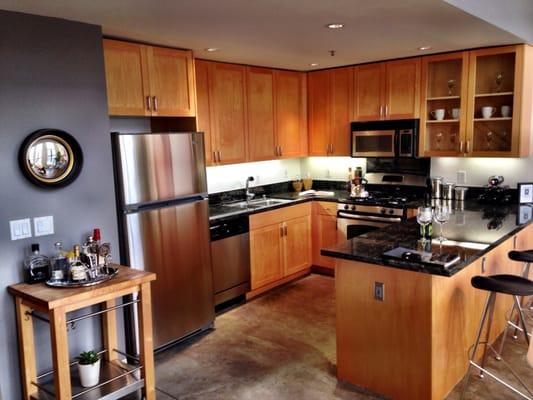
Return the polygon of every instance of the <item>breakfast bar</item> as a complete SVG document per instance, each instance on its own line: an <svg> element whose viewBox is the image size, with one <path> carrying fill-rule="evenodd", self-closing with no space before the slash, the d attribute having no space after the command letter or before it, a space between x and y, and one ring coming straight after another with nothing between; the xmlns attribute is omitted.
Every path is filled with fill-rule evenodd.
<svg viewBox="0 0 533 400"><path fill-rule="evenodd" d="M383 253L397 247L421 250L419 227L414 219L363 235L332 248L322 250L322 255L336 258L337 373L338 379L394 399L444 399L466 373L470 349L475 339L481 313L487 294L472 287L470 281L474 275L490 275L502 273L519 275L522 265L507 258L508 251L533 248L533 224L520 224L517 207L501 208L468 208L456 211L444 227L447 240L441 244L435 239L428 245L432 253L445 252L459 255L460 260L448 268L405 260L383 258ZM512 304L512 296L498 296L489 341L493 342L506 326L506 315Z"/></svg>

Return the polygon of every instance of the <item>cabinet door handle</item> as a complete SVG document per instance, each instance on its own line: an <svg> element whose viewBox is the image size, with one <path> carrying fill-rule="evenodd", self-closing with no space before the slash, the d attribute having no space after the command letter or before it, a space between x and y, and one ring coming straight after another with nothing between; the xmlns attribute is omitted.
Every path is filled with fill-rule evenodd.
<svg viewBox="0 0 533 400"><path fill-rule="evenodd" d="M462 139L460 142L460 147L459 151L460 153L464 153L463 148L464 150L464 142Z"/></svg>
<svg viewBox="0 0 533 400"><path fill-rule="evenodd" d="M330 154L333 155L334 153L334 145L332 144L330 144Z"/></svg>
<svg viewBox="0 0 533 400"><path fill-rule="evenodd" d="M482 258L481 267L481 272L483 275L486 271L486 264L485 266L486 261L486 257L484 257Z"/></svg>
<svg viewBox="0 0 533 400"><path fill-rule="evenodd" d="M151 98L150 96L146 96L146 106L148 111L151 111Z"/></svg>
<svg viewBox="0 0 533 400"><path fill-rule="evenodd" d="M221 153L218 149L217 153L218 155L218 162L221 162Z"/></svg>
<svg viewBox="0 0 533 400"><path fill-rule="evenodd" d="M283 237L284 235L284 231L283 226L280 226L280 237Z"/></svg>
<svg viewBox="0 0 533 400"><path fill-rule="evenodd" d="M284 227L284 234L286 237L288 233L288 229L286 225Z"/></svg>
<svg viewBox="0 0 533 400"><path fill-rule="evenodd" d="M513 241L513 249L516 249L517 245L517 236L514 236Z"/></svg>
<svg viewBox="0 0 533 400"><path fill-rule="evenodd" d="M466 153L470 153L470 140L467 140L466 143Z"/></svg>
<svg viewBox="0 0 533 400"><path fill-rule="evenodd" d="M157 113L158 109L158 104L157 97L155 96L153 96L154 111L156 111Z"/></svg>
<svg viewBox="0 0 533 400"><path fill-rule="evenodd" d="M279 146L280 150L280 156L284 155L283 154L283 147L281 146Z"/></svg>
<svg viewBox="0 0 533 400"><path fill-rule="evenodd" d="M384 108L385 112L384 110L385 118L388 116L388 105L385 105L385 110Z"/></svg>
<svg viewBox="0 0 533 400"><path fill-rule="evenodd" d="M213 151L213 162L215 162L216 164L217 160L217 156L216 151Z"/></svg>

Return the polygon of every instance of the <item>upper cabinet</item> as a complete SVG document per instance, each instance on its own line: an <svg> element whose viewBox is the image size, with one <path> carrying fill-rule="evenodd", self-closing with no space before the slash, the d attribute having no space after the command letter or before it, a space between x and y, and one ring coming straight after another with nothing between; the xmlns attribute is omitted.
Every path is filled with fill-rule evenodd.
<svg viewBox="0 0 533 400"><path fill-rule="evenodd" d="M349 67L312 72L308 73L308 107L309 129L309 155L346 156L350 155L350 123L352 119L353 99L353 81L354 67Z"/></svg>
<svg viewBox="0 0 533 400"><path fill-rule="evenodd" d="M125 116L195 116L196 102L192 55L191 51L179 50L149 46L113 40L103 39L109 114Z"/></svg>
<svg viewBox="0 0 533 400"><path fill-rule="evenodd" d="M197 61L196 66L198 86L198 108L197 125L198 129L205 132L204 138L206 151L207 164L229 164L247 162L247 117L246 86L246 67L239 65L225 63L202 61Z"/></svg>
<svg viewBox="0 0 533 400"><path fill-rule="evenodd" d="M305 73L281 70L274 70L275 137L276 136L277 156L283 158L295 157L307 155L306 95L306 86ZM251 136L255 136L255 132L250 132Z"/></svg>
<svg viewBox="0 0 533 400"><path fill-rule="evenodd" d="M425 156L468 156L513 157L529 155L529 141L531 133L533 84L533 78L528 70L533 64L532 47L525 45L518 45L426 57L423 62L423 84L420 147Z"/></svg>
<svg viewBox="0 0 533 400"><path fill-rule="evenodd" d="M354 72L354 104L353 119L359 121L365 121L389 119L405 119L418 118L419 114L420 72L420 58L415 58L356 66Z"/></svg>
<svg viewBox="0 0 533 400"><path fill-rule="evenodd" d="M196 60L196 71L198 106L197 124L198 130L205 132L207 165L213 165L265 160L302 156L307 154L306 100L305 95L306 86L305 73L256 67L247 67L233 64Z"/></svg>
<svg viewBox="0 0 533 400"><path fill-rule="evenodd" d="M420 129L420 152L424 152L425 156L461 156L465 150L466 136L467 98L468 80L468 51L448 54L424 57L422 61L422 83Z"/></svg>

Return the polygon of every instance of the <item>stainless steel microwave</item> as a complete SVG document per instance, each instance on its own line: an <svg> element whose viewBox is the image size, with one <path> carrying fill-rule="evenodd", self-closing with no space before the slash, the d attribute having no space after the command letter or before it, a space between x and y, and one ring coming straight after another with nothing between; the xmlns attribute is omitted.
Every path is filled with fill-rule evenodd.
<svg viewBox="0 0 533 400"><path fill-rule="evenodd" d="M418 133L419 119L411 119L409 120L395 120L360 122L352 122L351 127L351 153L352 157L399 157L410 158L418 156Z"/></svg>

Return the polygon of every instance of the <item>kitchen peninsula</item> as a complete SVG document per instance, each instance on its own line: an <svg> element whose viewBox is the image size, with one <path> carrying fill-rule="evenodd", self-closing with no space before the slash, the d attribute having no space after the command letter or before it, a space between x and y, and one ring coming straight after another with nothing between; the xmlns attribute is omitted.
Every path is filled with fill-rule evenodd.
<svg viewBox="0 0 533 400"><path fill-rule="evenodd" d="M412 262L383 259L382 253L399 246L417 250L419 235L419 227L414 218L355 238L333 248L322 250L322 255L336 257L337 370L338 379L395 399L443 399L463 377L468 365L469 350L474 341L486 293L472 287L470 281L473 276L503 273L520 274L521 264L509 260L507 254L510 250L533 248L533 224L518 224L515 207L508 207L503 214L501 209L472 206L456 212L445 226L445 236L449 238L441 248L435 239L432 244L432 252L445 251L459 254L461 260L448 270L438 267L428 267ZM510 309L511 296L497 296L494 320L489 341L494 341L505 327L505 312ZM383 283L382 300L376 299L380 295L374 288Z"/></svg>

